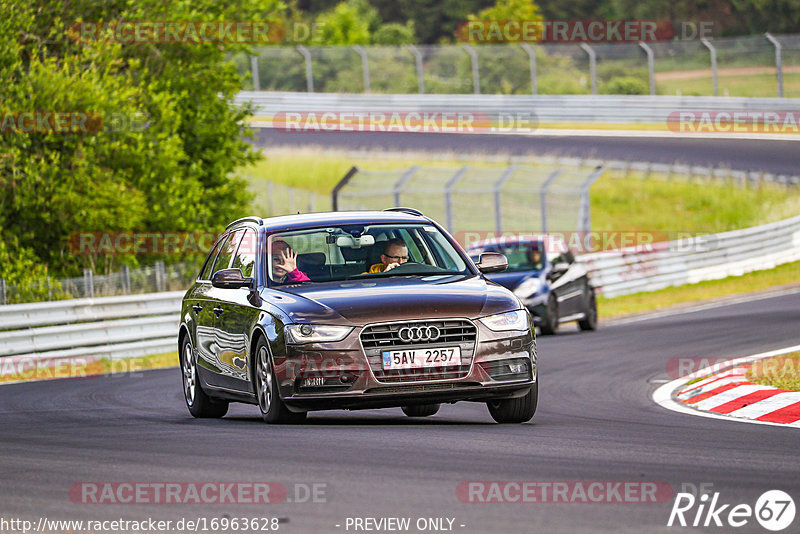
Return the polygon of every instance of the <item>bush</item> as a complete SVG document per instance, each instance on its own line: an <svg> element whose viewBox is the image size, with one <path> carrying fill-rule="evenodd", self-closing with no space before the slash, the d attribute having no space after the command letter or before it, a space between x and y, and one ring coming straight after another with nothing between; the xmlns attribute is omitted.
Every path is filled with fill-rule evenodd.
<svg viewBox="0 0 800 534"><path fill-rule="evenodd" d="M600 87L600 92L604 94L639 95L649 94L649 87L648 83L638 78L629 76L622 77L614 77Z"/></svg>

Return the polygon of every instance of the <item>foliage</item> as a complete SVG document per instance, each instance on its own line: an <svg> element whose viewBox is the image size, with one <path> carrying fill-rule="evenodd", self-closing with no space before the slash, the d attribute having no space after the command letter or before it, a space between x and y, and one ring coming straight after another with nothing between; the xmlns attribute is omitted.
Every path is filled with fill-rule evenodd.
<svg viewBox="0 0 800 534"><path fill-rule="evenodd" d="M649 93L649 87L647 83L641 79L631 76L622 76L612 78L600 87L600 92L606 94L641 95Z"/></svg>
<svg viewBox="0 0 800 534"><path fill-rule="evenodd" d="M372 36L372 44L379 45L408 45L416 43L413 21L408 21L405 25L397 23L392 23L382 24Z"/></svg>
<svg viewBox="0 0 800 534"><path fill-rule="evenodd" d="M28 250L60 276L78 273L83 266L112 271L119 263L135 264L147 258L73 255L68 245L70 235L80 232L162 232L218 230L245 210L248 196L244 182L231 176L237 167L253 162L258 156L243 137L240 122L251 113L247 108L234 108L229 102L241 87L241 78L227 58L228 53L247 50L245 45L201 42L160 43L156 42L120 43L79 40L67 30L75 21L254 20L280 17L283 6L275 0L239 1L222 4L209 0L198 2L182 0L166 5L155 0L119 0L103 3L89 2L4 0L0 6L0 73L5 82L0 89L0 109L3 113L66 111L96 116L98 129L80 133L45 131L18 131L0 136L0 223L5 235L20 239L18 244L8 241L10 250Z"/></svg>

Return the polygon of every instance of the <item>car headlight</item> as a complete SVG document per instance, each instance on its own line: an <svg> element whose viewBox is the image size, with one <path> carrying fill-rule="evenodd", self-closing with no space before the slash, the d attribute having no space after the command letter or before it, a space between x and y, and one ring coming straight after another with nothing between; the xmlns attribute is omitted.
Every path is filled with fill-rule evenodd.
<svg viewBox="0 0 800 534"><path fill-rule="evenodd" d="M353 329L353 327L345 326L322 325L296 324L286 326L285 331L287 343L299 344L306 343L331 342L342 341Z"/></svg>
<svg viewBox="0 0 800 534"><path fill-rule="evenodd" d="M528 313L524 310L517 310L511 312L503 313L489 316L479 319L485 326L494 331L525 330L530 328L528 321Z"/></svg>
<svg viewBox="0 0 800 534"><path fill-rule="evenodd" d="M542 283L541 279L534 277L525 280L517 286L514 290L514 294L521 298L527 298L539 292L542 287Z"/></svg>

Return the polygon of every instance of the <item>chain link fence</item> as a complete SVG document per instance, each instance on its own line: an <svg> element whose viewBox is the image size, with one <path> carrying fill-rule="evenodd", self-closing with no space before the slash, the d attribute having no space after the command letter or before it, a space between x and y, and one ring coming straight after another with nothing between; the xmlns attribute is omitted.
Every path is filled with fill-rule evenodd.
<svg viewBox="0 0 800 534"><path fill-rule="evenodd" d="M404 94L414 93L445 94L643 94L763 97L774 96L800 97L800 35L775 35L765 34L712 40L680 40L651 43L512 44L389 46L262 47L254 49L254 56L236 55L233 59L246 79L245 90Z"/></svg>
<svg viewBox="0 0 800 534"><path fill-rule="evenodd" d="M332 195L335 210L380 210L392 206L410 206L443 223L450 233L466 232L509 231L545 232L549 230L568 231L589 231L591 227L589 203L589 188L602 174L603 166L590 170L577 166L573 167L512 165L504 168L482 168L467 166L454 169L432 168L415 166L407 169L390 171L372 171L353 168L337 186Z"/></svg>
<svg viewBox="0 0 800 534"><path fill-rule="evenodd" d="M94 274L91 269L85 269L82 277L55 279L48 278L32 280L24 285L14 285L0 278L0 305L28 302L134 294L182 290L187 289L197 274L199 264L192 262L167 265L157 261L154 265L140 268L130 268L123 266L120 271L102 275Z"/></svg>

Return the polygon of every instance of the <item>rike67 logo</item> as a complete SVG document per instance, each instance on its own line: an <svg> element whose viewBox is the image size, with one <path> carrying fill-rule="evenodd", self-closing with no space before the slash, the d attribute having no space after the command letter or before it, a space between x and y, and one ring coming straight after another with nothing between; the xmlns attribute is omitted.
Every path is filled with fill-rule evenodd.
<svg viewBox="0 0 800 534"><path fill-rule="evenodd" d="M778 532L787 528L794 522L796 509L792 497L781 490L769 490L762 494L756 501L754 506L744 503L734 504L721 501L720 492L704 493L698 497L693 493L680 492L676 495L667 526L715 527L731 527L738 528L752 523L753 519L765 529Z"/></svg>

